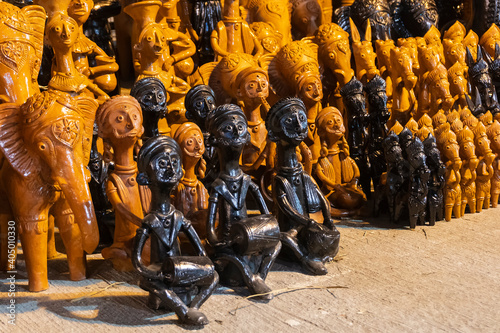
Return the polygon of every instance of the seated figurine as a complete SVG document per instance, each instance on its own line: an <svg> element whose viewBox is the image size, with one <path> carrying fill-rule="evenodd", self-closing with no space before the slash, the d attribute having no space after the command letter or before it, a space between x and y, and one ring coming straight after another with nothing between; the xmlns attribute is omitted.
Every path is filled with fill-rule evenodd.
<svg viewBox="0 0 500 333"><path fill-rule="evenodd" d="M323 262L334 257L338 253L340 235L333 223L331 216L329 203L312 178L305 173L297 158L296 148L307 136L308 127L306 109L304 104L299 98L286 98L281 100L272 107L267 115L266 124L270 139L277 143L277 173L273 182L273 198L281 233L281 240L284 244L302 264L304 268L316 275L323 275L328 272ZM322 221L318 222L312 219L311 214L322 212Z"/></svg>
<svg viewBox="0 0 500 333"><path fill-rule="evenodd" d="M252 182L251 177L241 170L239 163L243 147L249 140L246 117L240 107L230 104L224 104L208 114L207 121L207 128L217 149L221 168L217 179L210 186L209 211L207 225L207 236L209 242L215 249L214 260L224 282L232 284L234 279L240 280L239 276L233 276L231 270L235 266L239 271L244 282L252 294L266 294L259 297L266 299L272 298L271 290L264 281L281 248L278 222L269 212L258 186ZM246 199L249 190L263 215L247 217ZM216 217L218 213L218 226L216 229Z"/></svg>
<svg viewBox="0 0 500 333"><path fill-rule="evenodd" d="M137 230L132 260L133 265L141 275L140 287L149 292L148 306L156 310L163 304L175 312L181 321L186 324L197 325L206 325L208 321L204 314L198 310L213 292L218 282L218 275L215 271L212 263L207 256L199 238L190 222L170 203L170 196L172 189L176 187L183 175L181 162L181 150L179 146L172 138L164 136L157 136L146 141L139 152L138 165L140 172L138 179L144 185L149 185L152 193L152 203L150 213L142 220L142 227ZM181 231L186 235L195 249L199 256L181 256L177 235ZM148 238L151 238L151 264L147 267L142 263L143 249ZM196 287L199 289L191 301L191 296Z"/></svg>

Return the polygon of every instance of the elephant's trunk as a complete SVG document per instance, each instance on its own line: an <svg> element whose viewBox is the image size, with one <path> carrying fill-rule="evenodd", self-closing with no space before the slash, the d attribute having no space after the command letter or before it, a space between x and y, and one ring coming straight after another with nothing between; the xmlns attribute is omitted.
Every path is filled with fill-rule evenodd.
<svg viewBox="0 0 500 333"><path fill-rule="evenodd" d="M54 178L61 188L66 200L73 212L75 220L79 227L81 232L83 250L89 254L93 252L97 246L99 241L99 235L96 218L90 192L84 170L83 163L79 163L73 159L66 159L54 172Z"/></svg>

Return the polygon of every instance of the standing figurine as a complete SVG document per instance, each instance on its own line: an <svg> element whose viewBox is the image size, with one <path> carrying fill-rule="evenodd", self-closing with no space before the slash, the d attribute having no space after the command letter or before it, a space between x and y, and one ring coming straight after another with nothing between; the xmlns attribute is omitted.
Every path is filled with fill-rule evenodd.
<svg viewBox="0 0 500 333"><path fill-rule="evenodd" d="M181 322L191 325L208 325L208 318L198 310L213 292L218 282L218 275L206 253L196 232L191 224L170 202L170 194L182 177L181 149L171 137L159 136L150 139L142 146L138 158L138 165L140 170L139 179L142 185L149 185L152 195L152 201L150 213L142 220L142 227L138 229L135 239L132 262L136 270L141 274L140 287L149 292L148 307L157 310L163 305L176 313ZM179 247L178 236L180 232L185 234L199 256L182 256ZM151 265L147 266L143 265L143 249L148 238L151 238Z"/></svg>
<svg viewBox="0 0 500 333"><path fill-rule="evenodd" d="M221 10L221 4L220 0L195 0L193 6L191 14L191 20L194 31L198 37L195 42L196 46L196 54L198 55L199 61L198 65L200 66L206 63L213 61L215 54L211 44L211 32L216 29L218 22L222 19Z"/></svg>
<svg viewBox="0 0 500 333"><path fill-rule="evenodd" d="M115 227L113 244L109 247L102 250L103 258L111 260L115 269L121 271L132 270L131 255L135 233L143 217L143 207L137 181L137 165L133 158L135 145L143 133L141 109L139 104L132 96L116 96L105 103L99 108L96 119L99 129L99 136L113 147L115 165L113 172L109 173L106 189L106 193L115 211Z"/></svg>
<svg viewBox="0 0 500 333"><path fill-rule="evenodd" d="M223 280L231 284L239 280L238 276L232 275L232 267L236 266L244 282L252 294L264 294L259 297L267 300L273 297L271 290L265 283L267 275L281 249L281 244L279 240L279 227L277 221L269 212L258 186L241 169L239 165L240 158L243 147L249 140L246 117L243 112L238 106L231 104L225 104L217 108L207 116L207 127L213 137L216 146L221 168L218 177L210 186L209 213L207 224L207 237L209 242L215 249L214 260ZM246 201L249 191L258 206L260 213L265 215L248 217ZM218 227L216 228L218 216Z"/></svg>
<svg viewBox="0 0 500 333"><path fill-rule="evenodd" d="M466 206L469 205L469 209L471 213L476 213L476 183L477 171L476 171L479 161L475 153L474 134L466 125L457 135L457 140L459 144L460 148L459 152L462 163L460 172L461 174L461 180L460 185L462 193L461 198L462 202L461 207L461 215L465 215Z"/></svg>
<svg viewBox="0 0 500 333"><path fill-rule="evenodd" d="M417 224L424 224L426 213L428 189L428 183L430 172L426 164L426 157L424 151L424 146L418 137L415 137L407 148L407 152L410 169L409 196L408 203L410 226L413 230Z"/></svg>
<svg viewBox="0 0 500 333"><path fill-rule="evenodd" d="M360 173L360 184L367 197L370 198L371 193L370 176L370 163L368 159L367 149L368 136L369 116L366 110L365 103L365 97L363 91L363 85L357 78L353 77L350 82L345 85L340 91L343 99L346 110L348 129L347 141L350 149L350 155L358 166Z"/></svg>
<svg viewBox="0 0 500 333"><path fill-rule="evenodd" d="M166 92L164 84L158 78L148 77L140 80L136 81L130 92L130 95L137 99L141 107L142 111L144 131L143 139L145 140L160 134L158 126L159 120L165 117L167 108L166 104L167 100ZM170 128L168 126L164 129L163 129L161 134L170 134Z"/></svg>
<svg viewBox="0 0 500 333"><path fill-rule="evenodd" d="M297 98L285 98L276 103L270 110L266 119L266 126L271 140L277 143L277 172L273 184L273 199L275 203L276 216L280 225L281 239L287 250L292 252L293 256L299 261L306 270L316 275L323 275L328 273L324 265L325 261L330 260L337 254L339 247L340 234L334 225L330 212L330 205L311 177L303 171L302 166L298 161L296 151L297 146L307 137L307 121L306 108L303 102ZM316 222L312 215L321 211L320 222Z"/></svg>
<svg viewBox="0 0 500 333"><path fill-rule="evenodd" d="M490 147L490 141L487 136L485 127L482 122L479 122L477 126L473 129L474 135L474 140L476 148L477 156L479 159L479 163L477 167L476 190L476 202L477 212L481 212L483 208L488 209L490 205L491 191L491 179L494 173L493 166L492 166L495 156Z"/></svg>
<svg viewBox="0 0 500 333"><path fill-rule="evenodd" d="M428 184L428 194L427 198L428 204L428 215L429 225L434 226L435 222L443 219L444 215L444 202L443 191L445 184L445 178L446 168L441 159L435 138L432 134L429 134L423 142L425 155L426 155L426 163L429 169L430 173Z"/></svg>

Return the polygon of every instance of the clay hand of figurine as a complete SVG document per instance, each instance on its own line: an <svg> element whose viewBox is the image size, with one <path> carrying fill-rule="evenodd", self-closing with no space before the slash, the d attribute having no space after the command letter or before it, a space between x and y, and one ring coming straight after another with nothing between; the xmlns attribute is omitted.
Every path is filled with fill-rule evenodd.
<svg viewBox="0 0 500 333"><path fill-rule="evenodd" d="M169 56L165 61L163 65L164 70L167 71L168 71L175 62L175 58L171 56Z"/></svg>
<svg viewBox="0 0 500 333"><path fill-rule="evenodd" d="M330 229L333 229L334 227L334 221L331 217L330 219L327 220L327 219L324 220L323 225Z"/></svg>
<svg viewBox="0 0 500 333"><path fill-rule="evenodd" d="M308 219L307 223L307 227L310 228L317 224L317 222L313 219Z"/></svg>

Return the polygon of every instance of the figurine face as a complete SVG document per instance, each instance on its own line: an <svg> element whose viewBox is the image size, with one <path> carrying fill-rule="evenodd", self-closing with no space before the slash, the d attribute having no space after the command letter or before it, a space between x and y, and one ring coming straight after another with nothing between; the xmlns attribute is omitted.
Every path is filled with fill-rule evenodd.
<svg viewBox="0 0 500 333"><path fill-rule="evenodd" d="M500 133L497 134L491 138L491 142L490 147L492 150L493 151L497 153L500 152Z"/></svg>
<svg viewBox="0 0 500 333"><path fill-rule="evenodd" d="M115 138L119 139L128 138L126 137L135 138L142 135L142 117L141 110L138 109L129 105L118 105L117 107L110 111L108 120L111 126Z"/></svg>
<svg viewBox="0 0 500 333"><path fill-rule="evenodd" d="M157 153L154 157L152 157L149 164L147 168L147 174L149 179L151 183L157 183L174 186L182 179L183 173L182 169L181 158L178 153L173 147L165 146L162 151Z"/></svg>
<svg viewBox="0 0 500 333"><path fill-rule="evenodd" d="M311 101L319 102L323 98L322 85L319 77L315 75L309 75L305 80L300 88L300 94L301 98Z"/></svg>
<svg viewBox="0 0 500 333"><path fill-rule="evenodd" d="M410 153L408 154L408 158L409 162L412 167L417 168L422 165L425 164L425 156L423 152L419 151L419 152Z"/></svg>
<svg viewBox="0 0 500 333"><path fill-rule="evenodd" d="M202 133L195 129L193 129L188 131L184 140L180 144L182 150L185 155L196 158L201 158L205 150L203 138Z"/></svg>
<svg viewBox="0 0 500 333"><path fill-rule="evenodd" d="M91 0L72 0L69 5L68 10L68 15L74 19L80 24L82 24L87 21L91 11L94 6L94 2Z"/></svg>
<svg viewBox="0 0 500 333"><path fill-rule="evenodd" d="M328 116L328 117L326 121L325 129L327 133L337 136L342 136L345 132L345 128L341 114L334 112Z"/></svg>
<svg viewBox="0 0 500 333"><path fill-rule="evenodd" d="M193 97L192 110L188 110L189 113L200 120L205 120L209 112L213 111L216 107L215 101L215 97L207 91L200 91L197 95Z"/></svg>
<svg viewBox="0 0 500 333"><path fill-rule="evenodd" d="M386 92L382 90L380 90L375 93L377 94L367 94L370 107L374 108L378 110L382 110L387 109L387 102L388 98Z"/></svg>
<svg viewBox="0 0 500 333"><path fill-rule="evenodd" d="M157 86L152 86L151 89L144 91L142 95L136 96L136 97L139 102L144 113L153 113L159 116L163 116L165 112L166 108L166 95L164 90Z"/></svg>
<svg viewBox="0 0 500 333"><path fill-rule="evenodd" d="M307 0L302 2L292 13L292 25L295 29L299 31L302 37L308 36L312 36L318 28L320 19L319 18L321 14L321 9L318 3L314 0Z"/></svg>
<svg viewBox="0 0 500 333"><path fill-rule="evenodd" d="M141 45L141 54L147 56L156 58L161 56L164 52L166 47L166 38L163 32L159 27L154 26L143 32L142 37L140 41Z"/></svg>
<svg viewBox="0 0 500 333"><path fill-rule="evenodd" d="M52 25L49 29L48 35L51 45L56 49L67 49L71 47L76 41L78 37L78 32L76 22L72 20L67 20L63 19Z"/></svg>
<svg viewBox="0 0 500 333"><path fill-rule="evenodd" d="M224 146L239 148L243 146L248 140L248 136L247 123L246 119L242 117L237 115L233 115L219 125L215 134L215 137L218 143L222 144Z"/></svg>
<svg viewBox="0 0 500 333"><path fill-rule="evenodd" d="M246 96L251 99L258 98L267 98L269 94L268 86L269 86L267 77L261 73L252 73L248 75L242 83L240 89L240 95L242 90Z"/></svg>
<svg viewBox="0 0 500 333"><path fill-rule="evenodd" d="M290 108L289 112L282 116L280 120L280 125L287 140L285 140L298 146L307 136L308 128L307 117L304 110L294 105Z"/></svg>

